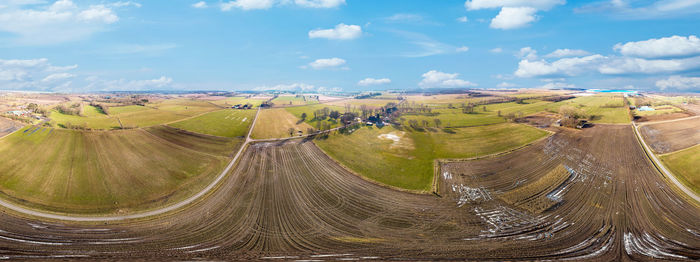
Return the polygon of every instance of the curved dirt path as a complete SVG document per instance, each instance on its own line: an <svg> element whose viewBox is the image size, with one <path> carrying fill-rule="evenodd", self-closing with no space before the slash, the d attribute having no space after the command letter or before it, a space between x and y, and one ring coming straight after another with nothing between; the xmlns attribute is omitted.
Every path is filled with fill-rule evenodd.
<svg viewBox="0 0 700 262"><path fill-rule="evenodd" d="M700 196L696 195L693 191L688 188L679 181L677 179L663 164L657 157L649 147L639 131L639 127L642 126L635 123L633 123L635 134L640 141L646 153L653 162L656 167L667 177L682 191L697 202L700 202ZM656 124L696 118L699 116L695 117L685 118L673 120L651 122Z"/></svg>
<svg viewBox="0 0 700 262"><path fill-rule="evenodd" d="M190 204L208 193L221 182L222 179L228 174L245 150L249 143L255 140L249 139L257 120L260 109L259 107L257 111L245 140L234 157L222 172L206 187L202 191L182 201L163 208L135 214L116 216L78 216L67 214L63 215L43 212L23 207L0 199L0 205L11 210L24 214L36 217L67 221L80 222L102 222L126 220L143 218L162 214L177 210Z"/></svg>

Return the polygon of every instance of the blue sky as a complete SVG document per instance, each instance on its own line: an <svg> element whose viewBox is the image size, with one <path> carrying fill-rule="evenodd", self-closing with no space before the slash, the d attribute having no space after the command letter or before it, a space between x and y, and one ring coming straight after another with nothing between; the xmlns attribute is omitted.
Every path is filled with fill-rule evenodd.
<svg viewBox="0 0 700 262"><path fill-rule="evenodd" d="M440 87L451 88L541 88L566 87L700 92L700 18L700 0L676 0L654 1L613 0L593 1L537 0L402 1L396 0L236 0L232 1L162 0L100 1L70 0L0 0L0 90L37 90L75 92L118 90L244 90L281 89L306 91L408 89Z"/></svg>

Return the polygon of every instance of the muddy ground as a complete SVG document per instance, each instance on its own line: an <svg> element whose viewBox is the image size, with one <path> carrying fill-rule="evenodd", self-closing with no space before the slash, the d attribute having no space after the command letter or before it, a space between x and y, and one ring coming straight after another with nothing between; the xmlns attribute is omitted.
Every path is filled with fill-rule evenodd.
<svg viewBox="0 0 700 262"><path fill-rule="evenodd" d="M645 125L640 127L640 131L646 141L655 152L661 154L673 152L699 144L700 144L700 117L691 119Z"/></svg>

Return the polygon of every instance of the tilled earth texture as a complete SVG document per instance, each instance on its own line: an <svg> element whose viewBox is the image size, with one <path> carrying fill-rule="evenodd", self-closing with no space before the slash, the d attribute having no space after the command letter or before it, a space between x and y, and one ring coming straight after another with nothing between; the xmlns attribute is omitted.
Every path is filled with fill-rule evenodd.
<svg viewBox="0 0 700 262"><path fill-rule="evenodd" d="M668 185L649 162L635 137L631 125L597 125L583 131L563 131L525 148L497 157L441 164L439 171L439 195L418 195L396 191L363 180L337 165L311 142L257 143L250 146L237 166L216 191L195 204L176 213L145 220L93 225L76 225L60 222L41 222L4 213L0 217L0 258L64 258L150 259L297 260L408 260L412 259L429 260L451 259L468 260L534 260L557 259L612 261L617 260L700 260L700 208Z"/></svg>

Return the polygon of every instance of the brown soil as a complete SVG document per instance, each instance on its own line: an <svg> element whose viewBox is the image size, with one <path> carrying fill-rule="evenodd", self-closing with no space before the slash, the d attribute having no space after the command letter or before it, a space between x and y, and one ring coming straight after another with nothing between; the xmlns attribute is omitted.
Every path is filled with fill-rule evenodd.
<svg viewBox="0 0 700 262"><path fill-rule="evenodd" d="M655 152L661 154L672 152L696 145L700 143L700 118L693 118L695 119L684 120L662 123L645 125L640 127L641 134L644 136L644 139Z"/></svg>
<svg viewBox="0 0 700 262"><path fill-rule="evenodd" d="M542 141L512 153L492 158L443 164L440 171L440 197L399 192L367 182L338 166L311 142L259 143L249 146L238 165L214 193L194 205L174 214L147 220L88 226L40 222L0 213L0 257L41 259L53 256L85 256L89 259L228 260L330 260L345 259L368 260L433 260L446 259L469 260L530 260L569 259L585 261L652 260L667 259L700 260L700 208L677 194L655 170L645 156L629 125L597 125L584 130L564 130ZM544 196L557 203L546 209L525 210L502 201L500 197L509 192L526 192L548 190ZM563 182L559 171L563 165L567 173ZM518 190L521 186L540 190ZM553 177L551 185L545 185L549 177ZM536 181L539 186L526 186ZM545 192L536 192L539 199Z"/></svg>

